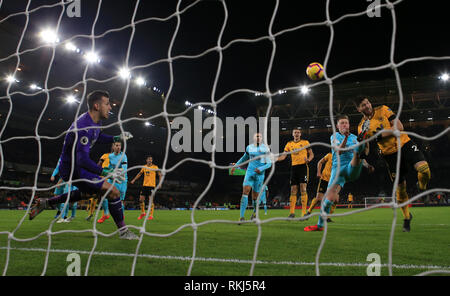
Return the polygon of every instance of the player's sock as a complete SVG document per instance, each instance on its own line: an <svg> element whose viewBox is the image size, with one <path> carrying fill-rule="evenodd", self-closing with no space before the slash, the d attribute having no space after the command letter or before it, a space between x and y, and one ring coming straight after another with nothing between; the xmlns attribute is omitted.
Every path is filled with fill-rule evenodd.
<svg viewBox="0 0 450 296"><path fill-rule="evenodd" d="M125 224L124 220L124 217L122 209L122 206L120 198L118 198L111 201L107 201L109 202L109 210L114 221L117 226L117 228L121 228L127 225Z"/></svg>
<svg viewBox="0 0 450 296"><path fill-rule="evenodd" d="M321 209L321 213L322 211L325 212L327 214L331 213L330 212L330 210L333 204L333 202L329 201L326 197L323 201ZM322 228L324 224L324 219L320 216L319 215L319 220L317 226L320 228Z"/></svg>
<svg viewBox="0 0 450 296"><path fill-rule="evenodd" d="M89 215L93 215L95 211L98 200L95 198L94 198L92 203L91 204Z"/></svg>
<svg viewBox="0 0 450 296"><path fill-rule="evenodd" d="M154 203L152 203L150 211L150 213L149 217L153 217L154 211Z"/></svg>
<svg viewBox="0 0 450 296"><path fill-rule="evenodd" d="M63 209L61 217L65 219L67 218L69 209L69 202L64 208L64 203L63 205Z"/></svg>
<svg viewBox="0 0 450 296"><path fill-rule="evenodd" d="M337 206L338 205L334 204L331 206L330 214L333 214Z"/></svg>
<svg viewBox="0 0 450 296"><path fill-rule="evenodd" d="M71 217L75 217L77 208L77 202L76 202L72 204L71 213Z"/></svg>
<svg viewBox="0 0 450 296"><path fill-rule="evenodd" d="M257 205L256 206L257 200L252 199L253 214L254 213L256 213L256 211L259 206L259 204Z"/></svg>
<svg viewBox="0 0 450 296"><path fill-rule="evenodd" d="M295 195L291 195L290 198L290 214L295 214L295 208L297 200L297 196Z"/></svg>
<svg viewBox="0 0 450 296"><path fill-rule="evenodd" d="M105 198L102 204L103 212L103 216L107 216L109 215L109 211L108 200Z"/></svg>
<svg viewBox="0 0 450 296"><path fill-rule="evenodd" d="M317 204L320 200L317 198L313 198L313 200L312 200L309 208L308 211L309 212L311 213L313 211Z"/></svg>
<svg viewBox="0 0 450 296"><path fill-rule="evenodd" d="M417 168L418 174L418 181L419 189L422 190L426 190L427 188L428 182L430 181L431 177L431 172L428 164L426 163Z"/></svg>
<svg viewBox="0 0 450 296"><path fill-rule="evenodd" d="M246 195L242 195L240 205L240 218L243 218L248 204L248 196Z"/></svg>
<svg viewBox="0 0 450 296"><path fill-rule="evenodd" d="M264 211L266 215L267 213L267 205L268 204L264 203Z"/></svg>
<svg viewBox="0 0 450 296"><path fill-rule="evenodd" d="M407 188L403 186L399 186L397 190L397 200L399 204L407 202L409 199L406 189ZM401 209L403 213L404 219L408 220L410 219L409 206L410 205L405 205L407 206L403 206Z"/></svg>
<svg viewBox="0 0 450 296"><path fill-rule="evenodd" d="M141 214L145 214L145 202L143 201L144 202L140 202Z"/></svg>
<svg viewBox="0 0 450 296"><path fill-rule="evenodd" d="M301 195L302 212L303 217L305 214L306 216L307 210L308 197L307 192L302 192Z"/></svg>

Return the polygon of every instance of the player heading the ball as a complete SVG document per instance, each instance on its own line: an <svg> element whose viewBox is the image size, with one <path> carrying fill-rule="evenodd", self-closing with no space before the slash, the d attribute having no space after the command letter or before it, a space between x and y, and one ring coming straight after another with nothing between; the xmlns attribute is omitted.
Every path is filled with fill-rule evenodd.
<svg viewBox="0 0 450 296"><path fill-rule="evenodd" d="M330 179L325 197L322 203L321 212L330 213L331 208L339 199L339 193L346 183L357 180L359 178L363 164L363 159L369 154L369 145L365 144L355 147L358 143L358 137L350 132L349 118L345 115L341 115L337 117L337 124L338 132L337 132L331 136L331 145L336 146L340 149L351 148L345 151L333 149L332 154L332 166ZM321 215L317 225L308 226L304 228L304 231L323 231L324 221ZM365 140L365 137L361 135L361 140ZM362 134L366 134L364 130Z"/></svg>

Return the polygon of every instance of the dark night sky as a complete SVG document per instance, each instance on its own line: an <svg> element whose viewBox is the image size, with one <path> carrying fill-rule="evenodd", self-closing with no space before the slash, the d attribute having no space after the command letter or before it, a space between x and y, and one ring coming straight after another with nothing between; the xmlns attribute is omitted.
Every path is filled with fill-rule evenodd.
<svg viewBox="0 0 450 296"><path fill-rule="evenodd" d="M345 19L334 26L335 35L327 70L329 77L354 68L379 66L389 62L392 27L392 18L389 9L381 8L381 18L370 18L366 15ZM450 24L442 4L435 3L428 5L414 1L404 1L396 6L397 32L395 59L398 62L408 58L423 56L448 56L449 42L445 33ZM314 26L286 33L276 38L276 53L270 77L270 91L303 84L307 81L305 73L306 66L311 62L324 62L331 31L325 26ZM234 89L245 88L256 90L265 90L265 82L272 49L272 43L268 39L253 43L237 43L224 50L222 67L215 97L219 98ZM222 3L218 1L201 1L181 14L181 24L173 46L172 55L194 55L216 46L225 15ZM188 98L193 101L210 101L214 79L218 68L219 54L215 51L195 59L179 59L174 61L173 99L182 102ZM276 1L227 1L228 19L221 43L222 47L235 39L268 36L268 29ZM150 21L137 25L130 54L129 66L148 64L167 57L168 50L176 25L176 17L166 21ZM310 22L321 22L326 20L326 1L280 1L272 31L276 32ZM111 76L117 68L124 64L131 31L130 28L96 39L96 50L109 64L105 72L91 70L88 76L101 79ZM129 24L137 1L103 1L102 7L95 31L97 35L113 28L118 28ZM81 18L69 18L64 14L60 29L62 41L76 34L90 34L99 1L81 1L82 13ZM165 18L175 12L177 1L140 1L135 21L151 17ZM33 40L39 29L46 25L54 26L62 10L59 6L54 8L46 8L32 14L26 36ZM410 63L400 69L401 75L437 75L448 68L448 61ZM164 62L137 71L167 92L170 82L168 63ZM361 0L346 1L330 1L330 17L334 20L346 14L364 11L371 2ZM393 78L393 71L386 70L346 76L335 81L356 81ZM25 9L27 1L4 1L1 11L3 16ZM90 45L89 39L77 38L75 42L87 49ZM56 3L58 1L32 1L31 9L44 4ZM11 21L19 24L24 22L25 16L14 17ZM184 9L195 1L183 1L179 9ZM74 82L81 80L81 67L79 73L73 77ZM56 66L53 75L59 76L61 70ZM230 98L230 103L236 103L236 99ZM38 42L29 44L34 48ZM28 49L24 45L21 50Z"/></svg>

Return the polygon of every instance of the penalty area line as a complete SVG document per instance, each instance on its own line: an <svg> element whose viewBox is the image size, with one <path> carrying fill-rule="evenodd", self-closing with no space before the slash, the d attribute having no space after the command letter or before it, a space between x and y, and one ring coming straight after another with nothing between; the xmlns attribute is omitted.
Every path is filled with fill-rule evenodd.
<svg viewBox="0 0 450 296"><path fill-rule="evenodd" d="M398 269L437 269L450 271L450 266L423 265L397 264L392 264L392 267ZM256 260L255 264L276 265L286 265L309 266L315 266L315 262L275 261L266 261ZM208 258L196 257L194 261L230 263L253 264L252 260L231 259L213 258ZM192 260L192 257L180 256L168 256L145 254L138 254L137 257L142 258L165 260L173 260L188 261ZM370 263L355 263L333 262L323 262L318 264L321 266L338 267L368 267ZM112 252L99 252L97 251L92 254L98 256L109 256L134 257L136 254ZM50 249L50 253L68 253L66 254L74 253L88 255L91 253L90 251L54 249ZM48 249L38 248L10 248L10 250L17 251L40 252L46 253ZM0 247L0 250L7 250L7 247ZM388 267L388 264L381 264L381 267Z"/></svg>

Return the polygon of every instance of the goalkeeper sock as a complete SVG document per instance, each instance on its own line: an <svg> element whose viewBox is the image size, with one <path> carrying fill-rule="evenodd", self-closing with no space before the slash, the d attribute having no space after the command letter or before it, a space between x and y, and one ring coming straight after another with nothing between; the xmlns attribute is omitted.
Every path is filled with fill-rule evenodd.
<svg viewBox="0 0 450 296"><path fill-rule="evenodd" d="M407 202L409 199L406 189L406 186L398 186L397 193L397 200L399 204ZM404 219L408 220L410 219L409 206L410 205L406 205L401 208L404 218Z"/></svg>
<svg viewBox="0 0 450 296"><path fill-rule="evenodd" d="M309 212L311 213L313 211L317 204L320 200L317 198L313 198L313 199L309 208L308 211Z"/></svg>
<svg viewBox="0 0 450 296"><path fill-rule="evenodd" d="M144 201L140 203L141 213L141 214L145 214L146 213L145 210L145 201Z"/></svg>
<svg viewBox="0 0 450 296"><path fill-rule="evenodd" d="M248 197L247 195L243 195L241 198L240 207L240 218L243 218L248 204Z"/></svg>
<svg viewBox="0 0 450 296"><path fill-rule="evenodd" d="M321 211L322 212L326 212L324 213L329 214L330 212L331 207L333 204L333 202L332 202L327 199L325 199L322 204ZM317 226L320 228L322 228L324 224L324 219L320 216L319 215L319 220Z"/></svg>
<svg viewBox="0 0 450 296"><path fill-rule="evenodd" d="M297 196L295 195L291 195L290 198L290 214L294 214L295 212L295 208L297 200Z"/></svg>
<svg viewBox="0 0 450 296"><path fill-rule="evenodd" d="M122 209L122 204L120 198L118 198L111 201L107 201L109 202L109 210L113 219L115 223L119 229L127 225L125 223L124 221L124 217Z"/></svg>
<svg viewBox="0 0 450 296"><path fill-rule="evenodd" d="M425 163L417 168L418 173L418 181L419 189L422 190L426 190L428 183L431 178L431 172L428 163Z"/></svg>
<svg viewBox="0 0 450 296"><path fill-rule="evenodd" d="M307 209L308 197L307 192L302 192L301 195L302 212L302 216L306 215L307 211Z"/></svg>
<svg viewBox="0 0 450 296"><path fill-rule="evenodd" d="M108 200L105 198L102 204L103 212L103 216L105 216L109 215L109 213Z"/></svg>

